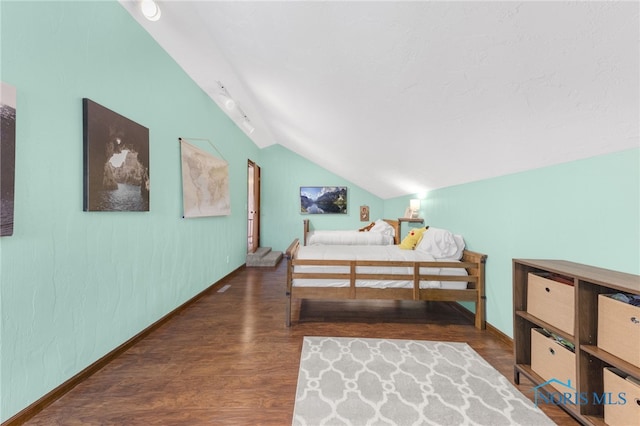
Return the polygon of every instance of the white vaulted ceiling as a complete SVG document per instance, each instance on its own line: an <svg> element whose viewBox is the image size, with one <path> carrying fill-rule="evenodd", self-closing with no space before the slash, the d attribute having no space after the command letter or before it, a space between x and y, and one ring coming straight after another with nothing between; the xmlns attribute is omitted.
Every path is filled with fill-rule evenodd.
<svg viewBox="0 0 640 426"><path fill-rule="evenodd" d="M452 1L392 2L287 2L157 1L163 13L159 22L148 22L140 13L138 0L120 2L211 98L220 104L218 81L222 82L257 129L249 136L259 148L279 144L384 199L479 180L640 146L640 85L639 2L514 2Z"/></svg>

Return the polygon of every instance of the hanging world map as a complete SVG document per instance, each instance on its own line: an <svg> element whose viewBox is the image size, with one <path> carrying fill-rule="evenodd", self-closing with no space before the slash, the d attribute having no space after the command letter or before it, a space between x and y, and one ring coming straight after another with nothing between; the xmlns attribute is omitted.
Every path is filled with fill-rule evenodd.
<svg viewBox="0 0 640 426"><path fill-rule="evenodd" d="M230 215L230 205L228 164L225 160L218 158L203 150L181 139L181 150L184 218L195 217Z"/></svg>

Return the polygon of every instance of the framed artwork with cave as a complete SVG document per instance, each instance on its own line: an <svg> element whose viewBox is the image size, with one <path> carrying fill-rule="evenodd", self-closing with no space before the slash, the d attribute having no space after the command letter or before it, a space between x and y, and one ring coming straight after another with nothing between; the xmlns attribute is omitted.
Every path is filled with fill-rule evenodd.
<svg viewBox="0 0 640 426"><path fill-rule="evenodd" d="M149 175L149 129L88 99L83 98L83 153L84 157L83 172L83 211L149 211L150 180Z"/></svg>

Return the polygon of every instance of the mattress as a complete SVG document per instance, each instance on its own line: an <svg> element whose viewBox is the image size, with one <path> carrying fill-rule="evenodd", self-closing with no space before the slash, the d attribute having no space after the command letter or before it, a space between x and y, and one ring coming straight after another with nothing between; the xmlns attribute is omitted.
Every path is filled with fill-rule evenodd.
<svg viewBox="0 0 640 426"><path fill-rule="evenodd" d="M394 244L394 237L380 232L362 232L350 230L322 230L318 231L311 231L307 236L307 245L390 245Z"/></svg>
<svg viewBox="0 0 640 426"><path fill-rule="evenodd" d="M316 245L299 247L296 259L345 260L406 261L412 262L421 261L437 261L434 257L428 253L416 250L404 250L395 245L373 246L333 246ZM295 287L349 287L349 280L335 279L305 279L295 278L291 284ZM356 280L356 287L379 288L413 288L413 281L396 280ZM294 265L294 273L349 273L349 266L309 265ZM360 266L356 268L356 273L379 274L413 274L413 268L409 267L369 266ZM466 281L430 281L420 281L420 288L466 289L468 284ZM469 276L465 268L444 268L422 267L419 273L431 275ZM454 259L438 259L439 262L460 262Z"/></svg>

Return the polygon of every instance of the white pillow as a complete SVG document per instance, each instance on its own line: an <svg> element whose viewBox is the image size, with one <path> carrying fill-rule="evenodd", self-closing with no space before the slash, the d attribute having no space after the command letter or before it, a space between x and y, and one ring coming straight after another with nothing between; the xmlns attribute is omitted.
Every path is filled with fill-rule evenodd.
<svg viewBox="0 0 640 426"><path fill-rule="evenodd" d="M394 233L394 228L386 222L383 220L379 219L375 221L375 225L370 229L370 232L379 232L383 234L383 235L387 235L394 236L395 232Z"/></svg>
<svg viewBox="0 0 640 426"><path fill-rule="evenodd" d="M462 236L454 234L454 239L458 248L458 250L454 256L453 255L453 259L458 260L462 259L463 253L464 250L466 245Z"/></svg>
<svg viewBox="0 0 640 426"><path fill-rule="evenodd" d="M450 231L437 228L429 227L423 235L421 240L416 248L416 250L427 252L437 259L446 259L459 260L462 256L462 252L464 249L464 241L461 236L454 236Z"/></svg>

